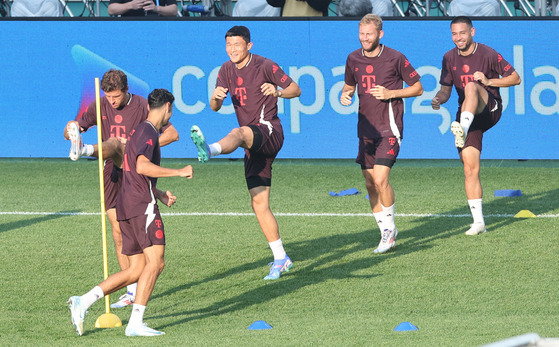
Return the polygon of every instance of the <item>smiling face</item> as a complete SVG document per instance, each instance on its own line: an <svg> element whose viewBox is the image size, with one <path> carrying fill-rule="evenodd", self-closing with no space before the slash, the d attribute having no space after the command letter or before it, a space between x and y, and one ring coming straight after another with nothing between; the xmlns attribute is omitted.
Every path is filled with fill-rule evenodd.
<svg viewBox="0 0 559 347"><path fill-rule="evenodd" d="M383 35L383 31L378 29L374 22L369 24L361 24L359 27L359 39L361 43L363 50L367 53L374 53L379 47L379 42Z"/></svg>
<svg viewBox="0 0 559 347"><path fill-rule="evenodd" d="M473 37L475 34L475 28L471 27L466 23L456 23L451 25L451 29L452 39L458 49L462 55L468 55L473 51L474 47L473 42L474 44Z"/></svg>
<svg viewBox="0 0 559 347"><path fill-rule="evenodd" d="M252 42L247 42L240 36L233 36L229 37L226 37L226 51L231 61L236 64L238 68L244 67L249 60L250 52L251 47L252 49Z"/></svg>

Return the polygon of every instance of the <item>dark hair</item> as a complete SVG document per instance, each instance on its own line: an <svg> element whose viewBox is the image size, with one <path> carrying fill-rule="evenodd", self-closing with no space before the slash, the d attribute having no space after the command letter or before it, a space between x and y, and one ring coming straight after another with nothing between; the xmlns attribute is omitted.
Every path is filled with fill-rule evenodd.
<svg viewBox="0 0 559 347"><path fill-rule="evenodd" d="M101 81L101 89L105 92L110 92L118 90L125 92L128 87L126 74L122 70L110 69L104 75Z"/></svg>
<svg viewBox="0 0 559 347"><path fill-rule="evenodd" d="M452 26L454 24L463 23L467 24L470 28L473 26L470 18L466 16L457 16L452 20L450 25Z"/></svg>
<svg viewBox="0 0 559 347"><path fill-rule="evenodd" d="M229 29L225 35L225 38L230 37L239 36L243 38L247 44L251 42L250 31L247 27L243 26L234 26L230 29Z"/></svg>
<svg viewBox="0 0 559 347"><path fill-rule="evenodd" d="M168 101L171 105L173 103L175 99L173 95L168 91L165 89L154 89L148 96L148 102L150 109L153 109L161 107L167 103Z"/></svg>

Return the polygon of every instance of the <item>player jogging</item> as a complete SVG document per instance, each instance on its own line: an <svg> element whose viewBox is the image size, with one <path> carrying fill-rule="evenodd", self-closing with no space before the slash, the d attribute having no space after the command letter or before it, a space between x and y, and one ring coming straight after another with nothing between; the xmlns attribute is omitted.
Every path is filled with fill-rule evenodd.
<svg viewBox="0 0 559 347"><path fill-rule="evenodd" d="M272 175L272 164L283 144L284 136L280 120L277 115L277 98L292 98L300 96L301 92L299 87L275 62L249 52L252 46L249 29L243 26L234 26L225 35L226 51L230 59L221 66L217 79L216 87L210 101L211 110L218 111L221 107L225 98L230 92L240 128L233 129L227 136L215 143L207 145L203 134L197 126L192 127L191 136L198 149L198 159L203 162L218 155L230 153L240 147L245 149L244 165L246 182L251 198L251 204L261 228L273 253L274 261L266 280L274 280L279 278L282 272L287 271L292 267L292 262L285 252L276 219L271 210L269 201Z"/></svg>
<svg viewBox="0 0 559 347"><path fill-rule="evenodd" d="M341 105L349 106L356 89L359 97L358 121L357 128L359 143L358 155L356 161L361 167L374 217L381 232L381 239L374 253L383 253L394 247L398 231L395 224L395 200L394 191L389 182L389 175L398 155L403 134L403 98L418 96L423 93L423 88L418 74L403 54L379 42L384 35L382 18L377 15L367 14L359 21L359 37L362 47L350 53L346 61L345 82L340 99ZM404 81L408 86L404 88Z"/></svg>
<svg viewBox="0 0 559 347"><path fill-rule="evenodd" d="M148 115L148 103L145 98L128 92L127 76L123 71L111 69L106 72L101 81L101 88L105 94L100 103L102 119L102 135L103 155L105 160L104 171L104 181L105 207L110 224L118 262L122 271L128 267L128 258L121 253L122 241L120 229L116 217L116 202L122 179L122 172L121 168L126 138L131 130L144 121ZM91 127L97 125L96 104L94 100L77 121L68 121L64 131L64 137L71 142L70 159L76 161L82 156L91 156L98 157L98 145L82 144L81 132L87 131ZM134 302L136 290L136 284L131 284L127 289L126 293L120 297L118 301L112 304L112 308L124 307ZM178 140L178 131L169 123L163 130L159 143L163 146Z"/></svg>
<svg viewBox="0 0 559 347"><path fill-rule="evenodd" d="M498 53L488 46L473 41L475 30L470 19L464 16L460 16L453 19L450 24L453 43L457 46L447 52L443 57L440 81L441 87L431 102L433 109L437 110L450 98L453 84L458 94L458 108L455 121L451 125L451 130L455 137L455 144L463 164L465 180L465 190L473 220L465 235L477 235L486 231L485 223L482 208L482 188L480 178L480 162L483 134L498 122L502 113L502 104L499 88L512 86L520 84L521 80L514 68Z"/></svg>
<svg viewBox="0 0 559 347"><path fill-rule="evenodd" d="M131 315L125 331L125 336L153 336L165 334L147 326L143 321L144 312L158 277L164 268L165 232L163 223L158 209L157 200L170 207L175 203L176 197L170 192L157 189L157 177L183 177L192 178L192 169L190 165L180 169L172 169L160 167L160 155L159 136L161 127L167 124L172 114L173 95L164 89L156 89L148 96L149 114L146 121L142 122L132 131L124 153L123 171L124 175L122 188L117 201L117 214L121 229L123 242L122 252L127 256L129 265L127 268L110 276L101 283L82 296L73 296L68 300L72 322L78 334L82 335L84 331L84 321L87 310L93 303L107 295L133 283L138 283L136 299L133 305Z"/></svg>

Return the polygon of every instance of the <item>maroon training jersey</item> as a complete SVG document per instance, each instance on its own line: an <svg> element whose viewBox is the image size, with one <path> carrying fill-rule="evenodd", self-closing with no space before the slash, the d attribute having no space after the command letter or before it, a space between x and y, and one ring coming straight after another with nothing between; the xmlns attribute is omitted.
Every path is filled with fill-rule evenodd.
<svg viewBox="0 0 559 347"><path fill-rule="evenodd" d="M145 121L136 127L131 133L125 149L123 167L123 183L118 196L116 209L117 213L117 220L122 220L129 219L133 217L153 212L153 207L156 203L155 192L157 182L157 178L153 178L138 174L136 168L137 158L142 154L153 163L159 166L160 160L159 133L151 123Z"/></svg>
<svg viewBox="0 0 559 347"><path fill-rule="evenodd" d="M349 54L346 62L345 75L345 83L350 86L357 86L357 91L359 98L358 125L358 138L365 138L394 137L403 138L403 119L404 107L402 99L378 100L368 92L372 87L379 85L391 90L403 88L403 82L410 86L419 81L420 77L404 55L398 51L381 44L381 51L377 57L366 57L361 49L356 50ZM392 109L393 116L391 117L390 109Z"/></svg>
<svg viewBox="0 0 559 347"><path fill-rule="evenodd" d="M505 77L511 75L515 70L502 56L490 47L480 43L475 43L476 46L473 53L467 56L461 56L457 48L452 49L446 53L443 58L440 85L450 86L454 85L459 97L458 102L460 106L464 100L464 88L467 83L474 81L473 74L477 71L483 72L488 79L499 78L499 76ZM477 82L481 85L498 100L502 101L498 87L490 87Z"/></svg>
<svg viewBox="0 0 559 347"><path fill-rule="evenodd" d="M276 63L266 58L251 53L249 63L239 70L234 63L230 61L225 62L221 67L218 74L216 85L226 88L231 96L238 122L240 126L255 125L261 123L268 125L270 130L280 121L277 115L277 98L271 95L265 96L261 91L262 84L269 83L280 87L285 88L291 84L292 80Z"/></svg>

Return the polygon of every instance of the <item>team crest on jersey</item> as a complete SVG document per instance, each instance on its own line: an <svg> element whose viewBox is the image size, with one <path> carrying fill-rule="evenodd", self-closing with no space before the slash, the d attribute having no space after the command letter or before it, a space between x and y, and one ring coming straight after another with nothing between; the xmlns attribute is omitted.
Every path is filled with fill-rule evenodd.
<svg viewBox="0 0 559 347"><path fill-rule="evenodd" d="M237 77L237 84L238 86L242 85L244 81L242 77Z"/></svg>
<svg viewBox="0 0 559 347"><path fill-rule="evenodd" d="M464 73L468 73L470 70L470 69L469 65L465 65L467 64L463 65L462 69Z"/></svg>
<svg viewBox="0 0 559 347"><path fill-rule="evenodd" d="M372 73L374 69L372 65L368 65L366 68L366 73L370 74L371 73Z"/></svg>
<svg viewBox="0 0 559 347"><path fill-rule="evenodd" d="M114 119L117 124L118 124L122 123L123 119L122 115L118 114L117 114Z"/></svg>

